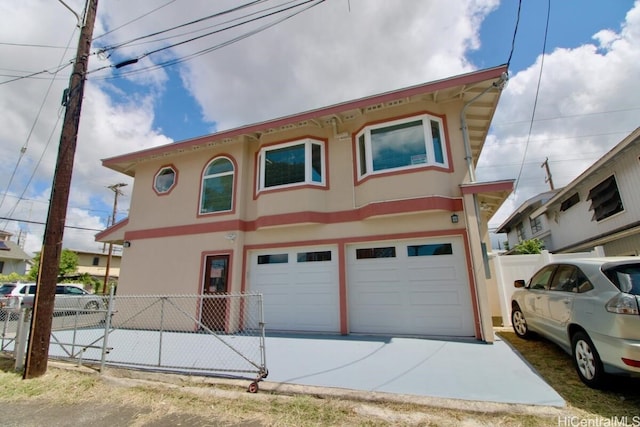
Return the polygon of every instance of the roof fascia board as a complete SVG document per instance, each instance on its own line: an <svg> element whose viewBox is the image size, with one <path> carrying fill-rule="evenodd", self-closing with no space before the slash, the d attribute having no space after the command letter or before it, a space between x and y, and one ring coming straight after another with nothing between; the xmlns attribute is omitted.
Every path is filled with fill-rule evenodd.
<svg viewBox="0 0 640 427"><path fill-rule="evenodd" d="M167 150L188 149L194 145L198 145L213 139L219 140L230 138L292 123L330 115L346 111L365 107L376 104L417 95L430 93L460 85L469 85L500 77L507 69L506 64L496 67L455 76L394 91L388 92L313 110L241 127L182 141L151 148L119 156L103 159L102 164L106 167L117 163L131 161L151 155L160 154Z"/></svg>

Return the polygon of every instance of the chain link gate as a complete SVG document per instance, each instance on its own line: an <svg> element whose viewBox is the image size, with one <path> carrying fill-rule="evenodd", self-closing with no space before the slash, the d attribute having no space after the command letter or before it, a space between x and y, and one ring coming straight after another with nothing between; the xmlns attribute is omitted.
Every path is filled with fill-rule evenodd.
<svg viewBox="0 0 640 427"><path fill-rule="evenodd" d="M265 336L261 294L224 294L220 295L204 295L106 296L104 307L92 310L80 309L60 311L56 310L54 314L48 358L73 361L80 364L84 362L99 363L101 371L105 365L154 371L236 378L253 378L247 391L258 392L258 382L267 377L265 349ZM11 349L11 342L3 350Z"/></svg>

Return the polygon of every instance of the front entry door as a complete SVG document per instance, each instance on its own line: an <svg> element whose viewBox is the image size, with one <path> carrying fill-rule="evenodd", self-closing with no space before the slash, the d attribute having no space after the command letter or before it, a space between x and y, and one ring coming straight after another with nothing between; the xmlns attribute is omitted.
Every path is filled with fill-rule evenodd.
<svg viewBox="0 0 640 427"><path fill-rule="evenodd" d="M203 284L203 294L206 298L203 299L202 318L201 320L204 326L214 331L224 331L227 308L227 300L222 295L226 294L228 289L228 273L229 255L216 255L214 256L207 256L206 260ZM219 295L222 297L207 297L210 295Z"/></svg>

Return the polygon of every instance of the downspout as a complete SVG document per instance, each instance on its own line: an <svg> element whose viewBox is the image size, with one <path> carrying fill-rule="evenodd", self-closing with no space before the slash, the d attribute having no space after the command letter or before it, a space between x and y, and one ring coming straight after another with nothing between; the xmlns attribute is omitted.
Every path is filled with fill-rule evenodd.
<svg viewBox="0 0 640 427"><path fill-rule="evenodd" d="M461 111L460 116L461 127L465 152L465 159L467 163L469 182L472 183L476 182L475 171L473 165L473 161L466 120L466 111L468 107L491 90L502 90L508 80L508 75L505 71L494 83L473 98L464 105ZM477 195L475 192L472 196L479 235L479 240L482 246L480 211ZM478 290L476 285L476 295L474 295L478 309L478 314L480 318L480 331L482 340L487 342L482 324L483 314L483 308L480 303L478 295ZM485 269L485 277L489 274ZM483 251L482 256L484 260L485 255ZM474 257L472 256L472 263L474 263ZM475 264L473 270L476 274Z"/></svg>

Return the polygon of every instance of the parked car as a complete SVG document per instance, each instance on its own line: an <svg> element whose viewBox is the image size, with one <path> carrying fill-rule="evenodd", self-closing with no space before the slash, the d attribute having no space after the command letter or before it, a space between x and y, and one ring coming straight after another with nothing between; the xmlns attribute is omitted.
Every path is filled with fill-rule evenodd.
<svg viewBox="0 0 640 427"><path fill-rule="evenodd" d="M95 310L104 308L104 304L102 298L86 291L80 285L70 284L57 284L56 289L54 308L55 311L76 310ZM9 299L15 297L19 302L19 306L33 307L36 287L36 283L5 283L0 286L0 308L4 308L10 305Z"/></svg>
<svg viewBox="0 0 640 427"><path fill-rule="evenodd" d="M554 342L570 354L579 377L587 385L594 388L602 386L608 374L621 374L640 375L640 258L635 257L581 259L552 263L538 270L527 283L523 280L516 280L514 284L517 289L512 296L512 323L515 333L522 338L527 338L534 332Z"/></svg>

